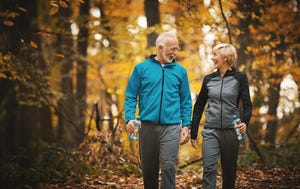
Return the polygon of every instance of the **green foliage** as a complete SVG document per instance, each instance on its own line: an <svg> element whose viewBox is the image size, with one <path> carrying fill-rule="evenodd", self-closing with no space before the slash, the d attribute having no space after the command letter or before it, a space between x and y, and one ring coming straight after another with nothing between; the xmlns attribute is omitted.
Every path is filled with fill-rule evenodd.
<svg viewBox="0 0 300 189"><path fill-rule="evenodd" d="M45 174L46 173L51 174L49 175L45 175L46 177L51 176L62 176L58 178L65 178L65 176L72 174L80 175L86 173L90 171L92 171L91 167L83 161L80 160L80 159L69 152L66 151L62 148L55 146L44 146L39 163L38 162L39 167L46 170ZM55 175L58 173L59 171L59 175Z"/></svg>
<svg viewBox="0 0 300 189"><path fill-rule="evenodd" d="M294 143L290 143L283 145L275 147L277 148L272 149L268 148L265 146L260 146L259 148L261 152L265 162L265 164L262 164L257 154L252 150L241 150L238 163L240 167L248 167L261 165L269 167L290 167L294 166L299 165L300 161L300 155L299 142L292 142Z"/></svg>
<svg viewBox="0 0 300 189"><path fill-rule="evenodd" d="M120 153L121 148L113 145L109 147L107 145L98 143L99 141L88 140L90 144L82 144L81 148L69 152L56 145L44 143L39 143L31 145L29 148L20 148L17 154L10 157L8 161L0 166L0 186L7 188L30 188L42 183L55 183L63 185L63 184L71 181L77 183L82 182L85 178L86 175L101 175L108 176L113 174L127 176L134 175L141 176L141 170L138 164L131 161L127 161L128 157L122 157L122 153L117 155L114 153ZM92 148L86 149L85 146L94 144L97 141L97 146L101 146L101 153L96 153L98 148ZM91 150L88 154L86 150Z"/></svg>
<svg viewBox="0 0 300 189"><path fill-rule="evenodd" d="M54 145L50 145L42 143L38 143L40 144L32 145L29 149L21 148L16 156L11 157L10 161L0 166L0 185L6 188L20 188L28 186L34 186L38 183L53 181L61 183L65 182L69 177L74 177L77 179L81 180L84 174L91 173L92 169L89 165L82 161L78 158L70 153L59 147ZM33 151L38 153L32 153Z"/></svg>

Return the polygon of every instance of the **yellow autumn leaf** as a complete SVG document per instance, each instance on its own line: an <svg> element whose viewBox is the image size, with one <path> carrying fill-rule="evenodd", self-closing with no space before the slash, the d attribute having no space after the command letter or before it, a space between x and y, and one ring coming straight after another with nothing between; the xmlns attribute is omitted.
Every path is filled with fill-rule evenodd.
<svg viewBox="0 0 300 189"><path fill-rule="evenodd" d="M108 88L107 91L107 93L112 94L114 90L112 88Z"/></svg>
<svg viewBox="0 0 300 189"><path fill-rule="evenodd" d="M31 47L36 48L38 48L38 46L34 41L30 41L30 43Z"/></svg>
<svg viewBox="0 0 300 189"><path fill-rule="evenodd" d="M59 5L64 8L68 8L68 5L65 1L61 0L59 2Z"/></svg>
<svg viewBox="0 0 300 189"><path fill-rule="evenodd" d="M58 4L57 0L51 0L50 3L51 6L58 7Z"/></svg>
<svg viewBox="0 0 300 189"><path fill-rule="evenodd" d="M55 6L51 7L51 8L49 12L49 16L50 14L51 16L56 14L58 12L59 8L60 7L56 7Z"/></svg>
<svg viewBox="0 0 300 189"><path fill-rule="evenodd" d="M56 56L60 58L64 58L64 55L62 54L58 54L57 52Z"/></svg>
<svg viewBox="0 0 300 189"><path fill-rule="evenodd" d="M9 54L7 54L3 56L3 58L5 61L9 61L11 59L11 55Z"/></svg>
<svg viewBox="0 0 300 189"><path fill-rule="evenodd" d="M117 89L116 91L116 95L117 94L119 95L123 93L123 90L121 89Z"/></svg>
<svg viewBox="0 0 300 189"><path fill-rule="evenodd" d="M18 8L17 6L18 9L26 13L28 12L27 9L24 8L19 6Z"/></svg>
<svg viewBox="0 0 300 189"><path fill-rule="evenodd" d="M84 4L86 2L83 0L78 0L79 5L80 4Z"/></svg>
<svg viewBox="0 0 300 189"><path fill-rule="evenodd" d="M0 72L0 78L6 79L7 78L6 74Z"/></svg>
<svg viewBox="0 0 300 189"><path fill-rule="evenodd" d="M3 23L4 25L9 26L9 27L14 25L14 22L13 22L9 20L4 20Z"/></svg>

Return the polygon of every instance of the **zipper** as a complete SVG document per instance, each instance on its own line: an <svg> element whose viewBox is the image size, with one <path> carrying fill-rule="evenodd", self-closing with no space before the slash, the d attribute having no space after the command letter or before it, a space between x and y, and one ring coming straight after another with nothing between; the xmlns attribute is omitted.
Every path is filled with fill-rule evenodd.
<svg viewBox="0 0 300 189"><path fill-rule="evenodd" d="M160 126L161 122L161 118L162 104L163 97L164 87L164 65L162 68L162 85L161 94L160 103L159 116L158 123Z"/></svg>
<svg viewBox="0 0 300 189"><path fill-rule="evenodd" d="M220 92L220 97L221 111L221 116L220 114L221 120L221 128L223 128L222 122L223 124L222 117L222 102L223 104L222 96L223 84L224 78L222 77L221 87Z"/></svg>

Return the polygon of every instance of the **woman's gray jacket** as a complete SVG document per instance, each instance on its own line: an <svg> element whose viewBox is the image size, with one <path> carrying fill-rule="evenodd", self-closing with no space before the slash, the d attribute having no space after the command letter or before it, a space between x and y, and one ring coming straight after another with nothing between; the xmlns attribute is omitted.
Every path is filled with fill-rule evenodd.
<svg viewBox="0 0 300 189"><path fill-rule="evenodd" d="M252 110L252 104L249 92L249 86L247 76L243 73L236 70L233 66L232 69L227 71L222 78L218 69L217 71L205 76L203 82L201 89L194 106L192 122L191 127L191 138L196 139L198 135L199 122L200 122L204 109L207 103L206 113L206 117L204 125L204 128L215 128L220 129L233 128L232 117L234 114L240 117L242 121L248 126L250 121ZM242 103L240 107L240 102Z"/></svg>

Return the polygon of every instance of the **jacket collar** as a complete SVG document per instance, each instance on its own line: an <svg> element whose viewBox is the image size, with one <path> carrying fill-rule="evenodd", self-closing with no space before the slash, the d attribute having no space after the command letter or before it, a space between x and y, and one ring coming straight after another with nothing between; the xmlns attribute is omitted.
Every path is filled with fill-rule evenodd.
<svg viewBox="0 0 300 189"><path fill-rule="evenodd" d="M151 58L152 62L160 64L160 62L155 59L156 55L155 54L151 54L149 57L150 60ZM174 66L177 64L175 60L174 60L170 63L165 64L165 67Z"/></svg>
<svg viewBox="0 0 300 189"><path fill-rule="evenodd" d="M233 73L237 72L237 69L236 68L232 66L231 69L232 70L227 70L224 76L225 77L232 74ZM219 70L217 70L217 72L220 76L221 75Z"/></svg>

